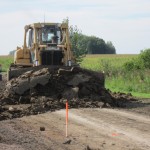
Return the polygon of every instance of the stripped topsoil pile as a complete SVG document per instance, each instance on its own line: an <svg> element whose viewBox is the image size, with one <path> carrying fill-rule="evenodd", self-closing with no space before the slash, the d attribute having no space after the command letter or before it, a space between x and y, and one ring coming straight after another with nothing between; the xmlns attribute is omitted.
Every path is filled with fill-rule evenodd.
<svg viewBox="0 0 150 150"><path fill-rule="evenodd" d="M46 68L35 70L31 70L26 72L22 74L16 78L14 78L7 82L4 89L0 91L0 120L10 119L27 115L31 115L36 114L43 113L47 111L52 111L60 109L65 108L66 99L68 101L70 108L80 108L80 107L84 108L91 107L91 108L98 107L100 108L105 107L125 107L127 102L135 100L130 94L126 95L121 93L112 93L104 88L104 75L101 73L91 71L84 69L78 67L65 69L61 68L53 67L55 68Z"/></svg>

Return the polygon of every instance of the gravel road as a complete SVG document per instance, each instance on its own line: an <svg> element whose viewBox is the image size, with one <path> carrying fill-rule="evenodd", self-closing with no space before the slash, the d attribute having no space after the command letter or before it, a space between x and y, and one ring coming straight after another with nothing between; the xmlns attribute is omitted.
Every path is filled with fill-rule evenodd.
<svg viewBox="0 0 150 150"><path fill-rule="evenodd" d="M61 110L53 112L46 112L48 113L38 115L25 117L11 120L0 121L0 149L3 150L35 150L33 149L40 150L78 150L114 150L146 150L150 149L150 118L148 114L144 114L137 112L127 110L123 109L106 109L89 108L85 109L73 109L69 110L69 115L68 138L65 137L65 110ZM46 131L40 131L40 127L44 127Z"/></svg>

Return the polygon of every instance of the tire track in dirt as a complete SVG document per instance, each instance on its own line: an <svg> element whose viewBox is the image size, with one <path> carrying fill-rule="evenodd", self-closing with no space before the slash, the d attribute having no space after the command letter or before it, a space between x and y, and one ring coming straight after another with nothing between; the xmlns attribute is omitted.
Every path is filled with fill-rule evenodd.
<svg viewBox="0 0 150 150"><path fill-rule="evenodd" d="M119 110L119 111L111 109L99 109L92 111L90 111L85 109L83 110L77 110L79 111L74 110L70 110L69 117L71 121L77 122L87 127L87 129L90 128L100 133L111 137L112 133L116 133L116 134L118 138L124 140L132 142L130 143L134 143L137 145L141 148L143 148L144 146L145 149L150 148L150 136L149 132L150 126L150 119L141 115L137 114L129 113L131 112L126 112ZM65 111L63 110L55 112L57 113L57 114L65 116Z"/></svg>
<svg viewBox="0 0 150 150"><path fill-rule="evenodd" d="M111 109L94 109L88 108L86 109L69 109L69 119L68 138L65 137L65 118L66 114L65 110L61 110L53 112L48 112L44 114L34 115L17 119L2 121L0 123L0 131L2 138L1 144L0 142L0 147L4 149L11 149L11 148L20 150L25 149L31 150L35 147L40 149L53 150L57 149L60 150L68 149L69 150L87 150L87 145L93 150L99 150L97 149L106 150L127 150L132 149L145 150L150 149L150 137L149 133L150 129L150 120L148 116L140 115L138 113L134 113L121 110ZM71 140L71 144L63 144L65 140L69 140L67 139ZM44 127L45 131L41 132L39 127Z"/></svg>

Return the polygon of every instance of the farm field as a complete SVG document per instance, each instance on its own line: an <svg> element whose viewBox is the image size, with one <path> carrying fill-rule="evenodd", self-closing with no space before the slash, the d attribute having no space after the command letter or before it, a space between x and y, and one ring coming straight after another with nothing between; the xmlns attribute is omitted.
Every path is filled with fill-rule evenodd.
<svg viewBox="0 0 150 150"><path fill-rule="evenodd" d="M81 64L81 67L96 71L104 71L106 75L105 87L109 89L114 92L120 92L131 93L135 96L139 97L148 98L150 97L150 80L149 73L150 75L150 70L140 70L132 72L128 72L123 70L123 64L138 57L138 55L134 55L133 53L132 55L126 54L108 55L110 54L107 55L87 55L83 60ZM5 72L6 72L11 62L13 62L13 57L11 56L0 56L0 64L2 64L2 71Z"/></svg>
<svg viewBox="0 0 150 150"><path fill-rule="evenodd" d="M106 54L107 55L101 54L97 54L95 55L88 55L84 58L82 64L81 62L81 67L82 67L93 70L97 71L109 69L108 67L118 68L122 67L122 65L126 62L131 60L139 56L134 54L129 55L131 54Z"/></svg>

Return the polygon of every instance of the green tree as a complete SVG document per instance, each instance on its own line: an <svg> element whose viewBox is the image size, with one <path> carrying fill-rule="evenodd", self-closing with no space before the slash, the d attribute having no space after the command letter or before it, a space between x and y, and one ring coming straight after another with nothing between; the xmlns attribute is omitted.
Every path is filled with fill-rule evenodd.
<svg viewBox="0 0 150 150"><path fill-rule="evenodd" d="M137 57L137 58L125 63L124 66L124 67L126 70L130 70L145 69L150 69L150 48L148 49L142 50L140 54L139 53L139 57Z"/></svg>
<svg viewBox="0 0 150 150"><path fill-rule="evenodd" d="M141 51L139 59L140 59L144 66L146 68L150 69L150 48L148 49L146 49Z"/></svg>
<svg viewBox="0 0 150 150"><path fill-rule="evenodd" d="M70 38L72 46L72 50L76 59L76 60L79 64L83 59L83 57L85 57L87 53L85 41L86 40L84 36L84 34L83 36L80 30L79 30L77 26L70 26Z"/></svg>
<svg viewBox="0 0 150 150"><path fill-rule="evenodd" d="M116 50L114 46L111 41L107 41L106 44L106 53L109 54L116 54Z"/></svg>
<svg viewBox="0 0 150 150"><path fill-rule="evenodd" d="M89 36L82 34L81 30L79 30L77 26L70 26L70 39L72 47L72 50L77 61L79 63L81 62L87 53L90 54L116 54L116 50L113 44L109 40L106 44L104 40L98 37L94 36ZM67 18L63 20L63 23L69 23L69 19Z"/></svg>
<svg viewBox="0 0 150 150"><path fill-rule="evenodd" d="M105 41L104 40L94 36L90 36L89 38L88 36L87 50L89 54L104 54L105 52Z"/></svg>

